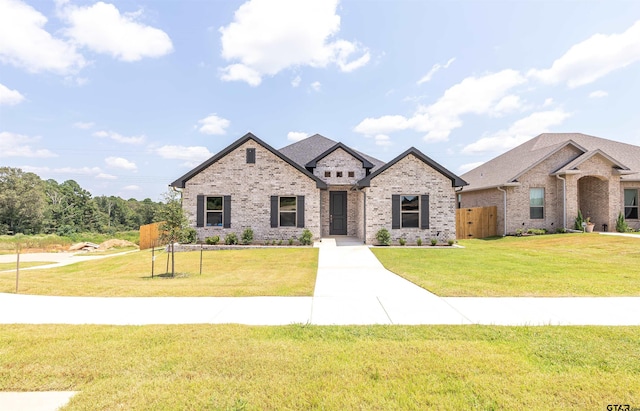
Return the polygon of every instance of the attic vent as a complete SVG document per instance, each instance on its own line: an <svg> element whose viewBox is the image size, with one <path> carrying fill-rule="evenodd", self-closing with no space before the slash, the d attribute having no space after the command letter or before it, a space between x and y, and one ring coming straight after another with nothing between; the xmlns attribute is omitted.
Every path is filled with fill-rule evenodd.
<svg viewBox="0 0 640 411"><path fill-rule="evenodd" d="M247 148L246 151L246 163L249 164L255 164L256 160L255 155L255 148Z"/></svg>

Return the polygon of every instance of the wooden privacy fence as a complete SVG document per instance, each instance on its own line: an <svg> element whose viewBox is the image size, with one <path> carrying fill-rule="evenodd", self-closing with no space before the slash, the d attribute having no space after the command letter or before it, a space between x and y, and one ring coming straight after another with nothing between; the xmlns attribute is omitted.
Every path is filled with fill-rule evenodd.
<svg viewBox="0 0 640 411"><path fill-rule="evenodd" d="M497 235L497 206L491 206L489 207L467 208L456 209L456 230L458 239L483 238L489 237Z"/></svg>
<svg viewBox="0 0 640 411"><path fill-rule="evenodd" d="M153 247L159 245L160 230L158 229L163 222L154 223L140 226L140 235L139 246L140 250L148 249Z"/></svg>

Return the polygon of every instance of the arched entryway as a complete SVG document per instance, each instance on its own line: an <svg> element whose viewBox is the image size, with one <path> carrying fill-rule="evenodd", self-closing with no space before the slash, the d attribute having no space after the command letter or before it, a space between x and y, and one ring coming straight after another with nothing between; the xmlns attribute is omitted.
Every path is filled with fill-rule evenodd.
<svg viewBox="0 0 640 411"><path fill-rule="evenodd" d="M590 217L592 222L595 224L594 231L602 231L603 224L609 224L609 182L604 178L596 176L586 176L578 179L578 206L582 213L584 218Z"/></svg>

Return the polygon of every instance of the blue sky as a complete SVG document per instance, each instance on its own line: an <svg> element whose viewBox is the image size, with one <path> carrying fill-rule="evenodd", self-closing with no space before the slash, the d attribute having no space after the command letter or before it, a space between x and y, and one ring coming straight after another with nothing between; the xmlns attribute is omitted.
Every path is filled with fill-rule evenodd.
<svg viewBox="0 0 640 411"><path fill-rule="evenodd" d="M18 167L60 181L74 179L93 194L158 200L168 184L249 131L278 149L315 132L387 161L413 145L458 175L543 132L580 132L634 144L640 144L640 2L634 1L341 1L262 0L238 1L36 1L0 0L0 165Z"/></svg>

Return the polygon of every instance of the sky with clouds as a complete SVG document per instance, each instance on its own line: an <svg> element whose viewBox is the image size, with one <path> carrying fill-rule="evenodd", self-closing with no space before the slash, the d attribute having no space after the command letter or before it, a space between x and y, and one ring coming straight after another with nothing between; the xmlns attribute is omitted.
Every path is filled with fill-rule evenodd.
<svg viewBox="0 0 640 411"><path fill-rule="evenodd" d="M250 131L277 149L318 132L386 162L413 145L458 175L543 132L579 132L640 145L640 1L420 1L332 0L160 1L0 0L0 166L18 167L58 181L74 179L93 194L158 199L172 181Z"/></svg>

